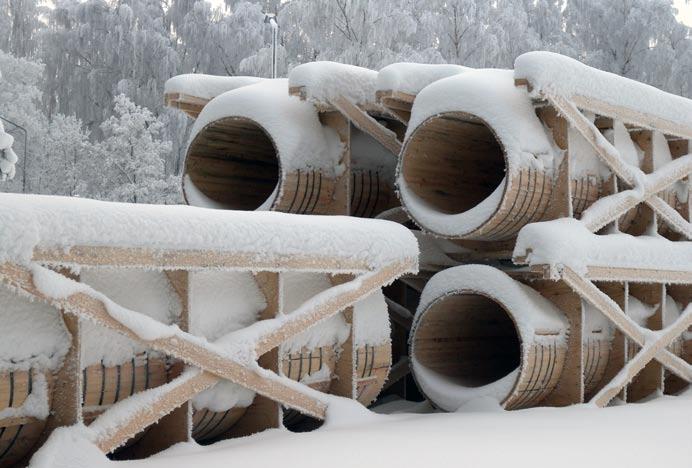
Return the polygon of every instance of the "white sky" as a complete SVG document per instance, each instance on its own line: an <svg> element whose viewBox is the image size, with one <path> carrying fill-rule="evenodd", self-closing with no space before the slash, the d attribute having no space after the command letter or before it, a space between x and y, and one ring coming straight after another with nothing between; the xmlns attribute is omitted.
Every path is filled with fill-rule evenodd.
<svg viewBox="0 0 692 468"><path fill-rule="evenodd" d="M674 4L678 11L678 19L682 22L689 26L692 26L692 1L680 0L674 0Z"/></svg>
<svg viewBox="0 0 692 468"><path fill-rule="evenodd" d="M692 0L673 0L674 5L678 10L678 19L687 25L692 27ZM224 0L207 0L214 6L224 6Z"/></svg>

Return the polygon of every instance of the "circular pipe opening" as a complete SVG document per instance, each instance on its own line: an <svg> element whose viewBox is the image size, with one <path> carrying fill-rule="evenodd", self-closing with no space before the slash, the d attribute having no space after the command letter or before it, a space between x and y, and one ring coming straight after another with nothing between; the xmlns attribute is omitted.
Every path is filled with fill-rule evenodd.
<svg viewBox="0 0 692 468"><path fill-rule="evenodd" d="M425 313L415 328L414 339L415 359L423 366L450 379L461 386L472 388L484 386L500 380L519 367L521 359L521 340L512 318L502 306L486 296L475 294L457 294L447 296L433 304Z"/></svg>
<svg viewBox="0 0 692 468"><path fill-rule="evenodd" d="M196 136L188 149L185 166L185 173L198 191L210 199L230 209L247 210L254 210L260 207L269 199L279 183L280 165L277 148L271 138L259 124L249 119L233 117L216 120L203 128Z"/></svg>
<svg viewBox="0 0 692 468"><path fill-rule="evenodd" d="M430 119L419 126L408 139L402 158L402 174L409 190L437 211L447 214L458 214L472 209L490 196L500 185L505 175L506 164L503 147L490 127L480 119L469 114L459 113L447 113Z"/></svg>

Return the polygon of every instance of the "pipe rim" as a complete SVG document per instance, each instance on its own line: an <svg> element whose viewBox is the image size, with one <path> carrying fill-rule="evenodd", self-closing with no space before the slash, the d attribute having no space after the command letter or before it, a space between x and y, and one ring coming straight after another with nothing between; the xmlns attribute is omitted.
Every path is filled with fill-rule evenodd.
<svg viewBox="0 0 692 468"><path fill-rule="evenodd" d="M512 160L508 158L505 146L494 127L486 120L474 114L462 111L450 111L430 116L408 133L400 153L399 161L397 165L395 185L403 208L410 218L424 231L436 235L454 238L471 238L492 223L506 203L507 195L511 182L507 175L513 173L514 167ZM442 119L450 117L456 120L481 123L490 132L501 150L504 163L504 169L505 177L497 185L479 204L487 200L503 184L501 197L497 207L491 216L480 223L451 231L445 226L446 222L455 217L459 217L472 210L475 206L459 213L447 213L437 210L433 211L436 221L423 223L415 205L417 203L428 203L412 190L405 176L407 160L407 155L417 133L423 130L435 120ZM412 199L415 204L413 209L406 199Z"/></svg>
<svg viewBox="0 0 692 468"><path fill-rule="evenodd" d="M488 293L469 288L461 288L447 291L442 295L426 304L425 308L415 314L414 320L412 324L409 336L409 355L412 361L417 361L421 366L426 367L415 358L415 339L416 333L422 321L429 311L436 305L454 296L474 295L483 297L499 305L503 312L510 320L519 342L519 363L516 369L519 371L510 391L499 403L503 407L514 395L519 385L521 372L528 346L522 335L514 316L500 299L490 296ZM430 402L436 407L441 407L429 397L423 388L412 363L411 368L411 374L417 386ZM480 389L484 387L488 387L510 374L508 374L490 383L476 387L460 386L471 389ZM450 411L455 411L444 408L441 408Z"/></svg>
<svg viewBox="0 0 692 468"><path fill-rule="evenodd" d="M211 128L219 125L224 122L242 122L250 124L258 128L271 144L274 150L274 157L277 165L276 182L273 189L264 199L261 204L251 209L250 211L256 211L263 207L270 211L274 210L281 200L281 194L283 193L284 173L281 156L277 145L269 131L260 123L256 120L248 117L240 116L226 116L208 123L197 132L189 143L185 158L181 181L183 199L187 205L193 205L190 201L190 196L188 195L185 180L189 179L190 184L198 191L213 202L223 206L227 209L247 210L247 208L231 206L227 203L216 200L203 191L198 185L190 174L191 152L200 137Z"/></svg>

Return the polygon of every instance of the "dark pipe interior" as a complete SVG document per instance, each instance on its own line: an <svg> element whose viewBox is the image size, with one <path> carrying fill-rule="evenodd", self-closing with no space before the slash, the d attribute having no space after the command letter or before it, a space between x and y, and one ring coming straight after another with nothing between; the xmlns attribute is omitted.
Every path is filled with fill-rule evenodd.
<svg viewBox="0 0 692 468"><path fill-rule="evenodd" d="M466 114L454 113L430 119L419 127L411 136L403 155L403 175L409 189L440 212L448 214L458 214L473 208L493 193L505 176L505 161L503 148L491 129L478 119Z"/></svg>
<svg viewBox="0 0 692 468"><path fill-rule="evenodd" d="M462 294L449 296L433 304L427 311L416 328L414 343L416 359L423 365L432 370L453 379L461 385L469 387L477 387L489 384L503 378L519 366L521 357L520 339L513 321L502 306L485 296L472 294Z"/></svg>
<svg viewBox="0 0 692 468"><path fill-rule="evenodd" d="M273 142L261 126L250 120L241 118L226 118L214 122L203 129L196 137L188 149L185 171L197 189L209 198L225 205L230 209L247 210L255 210L271 195L279 181L280 166L276 148Z"/></svg>

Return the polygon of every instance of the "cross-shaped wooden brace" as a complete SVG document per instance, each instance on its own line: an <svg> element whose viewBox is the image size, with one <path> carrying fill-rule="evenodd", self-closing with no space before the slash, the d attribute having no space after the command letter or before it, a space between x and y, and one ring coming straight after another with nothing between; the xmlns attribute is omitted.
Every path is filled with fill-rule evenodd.
<svg viewBox="0 0 692 468"><path fill-rule="evenodd" d="M164 325L139 312L125 310L95 290L36 264L29 267L17 264L5 263L0 265L0 281L19 294L48 303L65 313L71 314L112 330L156 350L181 360L191 367L169 383L140 393L113 405L88 427L93 441L104 453L110 452L138 433L193 397L223 379L228 380L305 414L321 419L325 417L329 396L259 366L256 361L258 357L318 322L328 318L392 281L402 274L415 269L415 260L397 262L357 275L352 280L337 285L307 301L292 314L259 322L243 330L237 339L226 340L223 345L215 344L171 326ZM35 273L53 276L53 280L63 282L67 289L75 291L65 297L51 297L36 286ZM131 323L147 323L160 333L154 338L145 336ZM125 317L111 313L116 308L125 311Z"/></svg>
<svg viewBox="0 0 692 468"><path fill-rule="evenodd" d="M692 365L669 351L665 348L683 334L692 324L692 304L688 305L685 310L675 322L663 330L656 332L641 327L624 312L612 299L589 280L582 277L569 267L563 267L560 271L560 276L579 296L601 312L612 322L629 338L641 346L641 350L631 359L614 379L606 385L592 398L591 402L599 406L604 406L650 362L654 359L687 382L692 382Z"/></svg>
<svg viewBox="0 0 692 468"><path fill-rule="evenodd" d="M645 177L638 169L626 164L615 147L605 138L594 124L582 114L572 100L558 95L549 94L545 97L589 143L604 163L610 168L612 172L630 186L639 190L626 191L612 196L618 197L618 204L595 204L585 211L582 218L588 228L593 232L617 219L638 204L643 202L650 206L668 225L688 239L692 240L692 225L656 194L666 189L692 172L692 155L683 156Z"/></svg>

